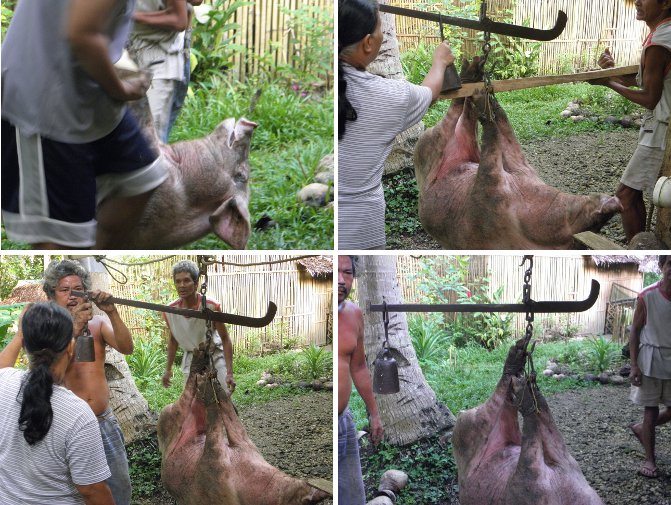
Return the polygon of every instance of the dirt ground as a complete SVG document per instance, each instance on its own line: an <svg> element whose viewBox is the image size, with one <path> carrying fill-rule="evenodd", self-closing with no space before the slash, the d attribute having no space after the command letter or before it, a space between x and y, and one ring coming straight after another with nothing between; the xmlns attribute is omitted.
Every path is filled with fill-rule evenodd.
<svg viewBox="0 0 671 505"><path fill-rule="evenodd" d="M267 461L292 476L305 479L318 478L333 481L333 397L331 392L320 392L268 402L261 405L238 407L239 415L250 437ZM133 502L139 505L174 505L175 501L164 491L149 499ZM321 502L325 505L333 505L331 499Z"/></svg>
<svg viewBox="0 0 671 505"><path fill-rule="evenodd" d="M535 167L544 182L565 192L576 194L586 194L593 192L613 194L619 183L619 179L636 147L638 136L638 130L634 128L605 132L594 132L556 139L527 142L522 148L530 164ZM400 239L401 245L394 249L441 249L441 246L422 230L412 235L405 236ZM600 230L603 235L622 246L626 245L619 214Z"/></svg>

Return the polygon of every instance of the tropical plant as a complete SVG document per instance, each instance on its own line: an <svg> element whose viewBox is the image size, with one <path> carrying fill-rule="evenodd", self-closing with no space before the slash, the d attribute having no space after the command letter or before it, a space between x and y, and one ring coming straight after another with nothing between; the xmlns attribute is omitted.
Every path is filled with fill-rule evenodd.
<svg viewBox="0 0 671 505"><path fill-rule="evenodd" d="M617 361L620 357L620 347L616 344L606 339L602 336L595 336L588 339L588 347L585 355L589 368L600 373L611 368Z"/></svg>
<svg viewBox="0 0 671 505"><path fill-rule="evenodd" d="M332 354L323 348L313 344L304 349L300 356L307 374L310 379L317 379L328 374L330 366L332 366Z"/></svg>
<svg viewBox="0 0 671 505"><path fill-rule="evenodd" d="M408 318L408 330L410 334L413 347L419 362L422 367L428 366L437 361L444 356L449 346L449 339L442 323L442 318L440 314L430 314L427 318L420 315L413 315Z"/></svg>
<svg viewBox="0 0 671 505"><path fill-rule="evenodd" d="M133 353L125 357L133 376L139 387L144 387L147 383L158 382L163 374L166 366L166 354L161 346L143 339L135 340Z"/></svg>

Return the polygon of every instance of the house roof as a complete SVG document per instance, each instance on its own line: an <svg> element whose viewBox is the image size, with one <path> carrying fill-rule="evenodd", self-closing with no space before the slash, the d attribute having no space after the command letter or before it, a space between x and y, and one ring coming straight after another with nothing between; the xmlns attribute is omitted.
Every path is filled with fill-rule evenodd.
<svg viewBox="0 0 671 505"><path fill-rule="evenodd" d="M317 257L304 258L297 260L298 265L304 268L313 278L322 279L328 279L332 277L333 273L333 266L332 257L328 256L315 256Z"/></svg>
<svg viewBox="0 0 671 505"><path fill-rule="evenodd" d="M658 256L654 255L630 254L632 255L592 255L591 258L597 267L606 267L618 264L633 264L638 265L639 272L647 273L651 272L658 273L660 272L658 265Z"/></svg>
<svg viewBox="0 0 671 505"><path fill-rule="evenodd" d="M48 300L46 293L42 290L42 282L33 280L21 280L13 289L9 297L4 300L0 301L0 305L9 305L21 303L44 301Z"/></svg>

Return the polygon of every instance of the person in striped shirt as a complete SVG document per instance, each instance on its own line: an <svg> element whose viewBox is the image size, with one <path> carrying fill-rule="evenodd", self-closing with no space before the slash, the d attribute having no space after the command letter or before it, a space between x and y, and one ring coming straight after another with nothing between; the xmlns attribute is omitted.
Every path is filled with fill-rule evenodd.
<svg viewBox="0 0 671 505"><path fill-rule="evenodd" d="M446 67L455 61L450 48L446 42L441 43L434 52L432 66L421 85L414 85L404 80L386 79L368 72L366 68L378 55L383 39L378 3L374 0L339 0L338 65L339 96L338 107L338 249L384 249L386 245L385 228L385 205L382 181L385 160L391 151L393 141L397 135L420 121L433 101L439 96Z"/></svg>

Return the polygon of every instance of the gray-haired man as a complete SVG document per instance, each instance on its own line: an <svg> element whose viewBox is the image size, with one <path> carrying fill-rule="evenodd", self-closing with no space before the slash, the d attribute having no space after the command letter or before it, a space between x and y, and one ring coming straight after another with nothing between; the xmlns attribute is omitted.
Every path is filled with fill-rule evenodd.
<svg viewBox="0 0 671 505"><path fill-rule="evenodd" d="M184 350L184 355L181 366L185 381L188 376L194 350L206 339L206 320L190 318L176 314L164 313L163 317L167 324L170 332L166 370L162 379L163 387L169 387L172 375L172 368L178 346ZM179 298L169 305L173 307L198 310L202 309L202 295L197 292L198 279L200 274L198 267L192 261L181 261L173 266L173 279ZM213 360L221 386L232 394L235 389L232 361L233 353L233 347L224 323L214 322L213 340L216 348L213 354ZM207 302L208 308L215 311L221 311L220 304L208 297Z"/></svg>

